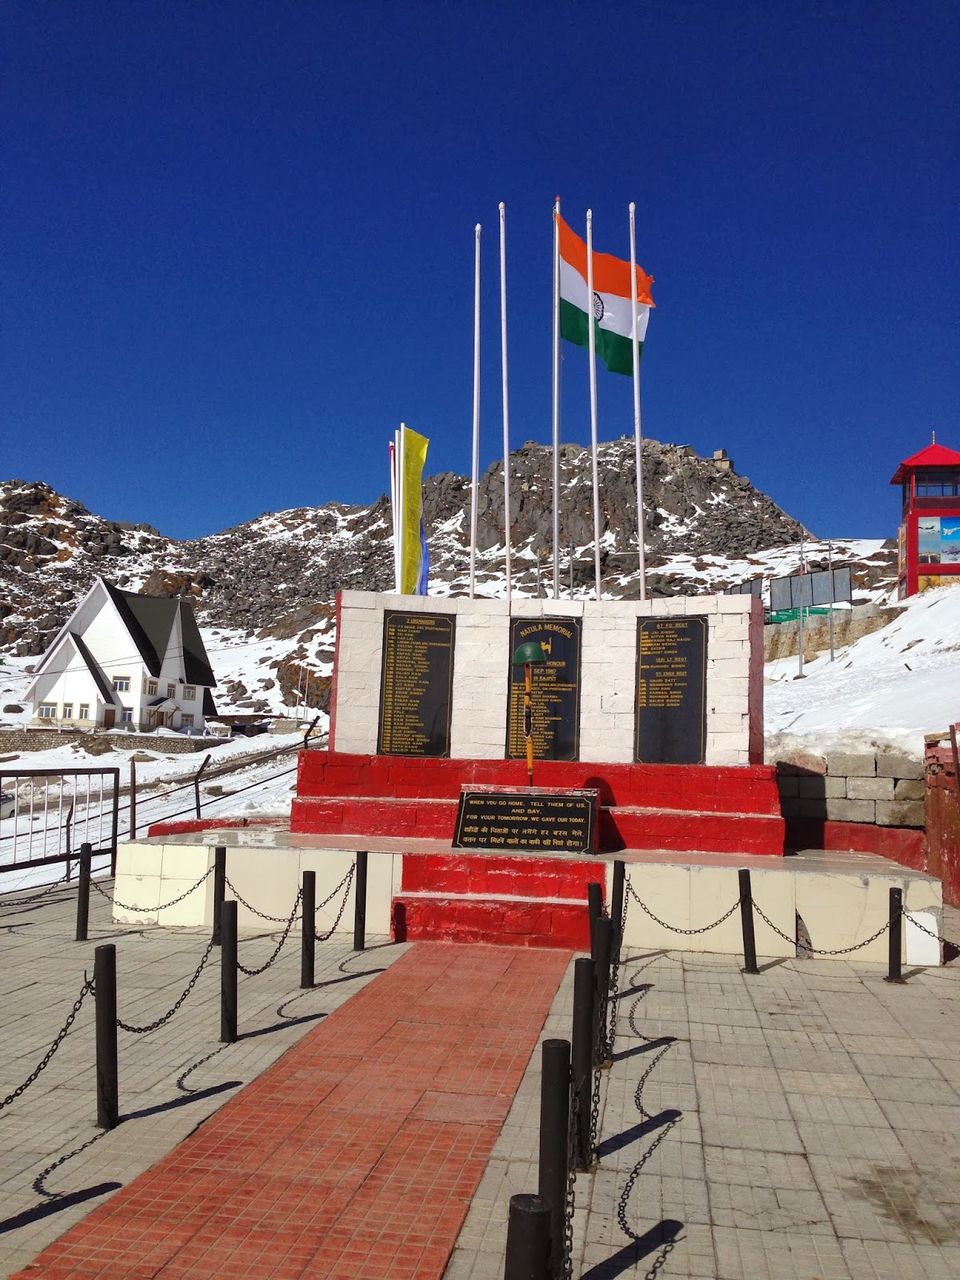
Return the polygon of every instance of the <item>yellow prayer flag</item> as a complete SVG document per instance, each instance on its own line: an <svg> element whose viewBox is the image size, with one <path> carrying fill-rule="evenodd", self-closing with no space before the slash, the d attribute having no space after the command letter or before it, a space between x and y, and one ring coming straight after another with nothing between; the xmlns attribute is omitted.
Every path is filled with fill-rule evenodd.
<svg viewBox="0 0 960 1280"><path fill-rule="evenodd" d="M401 593L406 594L417 594L420 577L422 552L421 539L422 493L422 480L429 442L427 438L404 426L402 430L401 451L402 464L401 489L402 555L401 578Z"/></svg>

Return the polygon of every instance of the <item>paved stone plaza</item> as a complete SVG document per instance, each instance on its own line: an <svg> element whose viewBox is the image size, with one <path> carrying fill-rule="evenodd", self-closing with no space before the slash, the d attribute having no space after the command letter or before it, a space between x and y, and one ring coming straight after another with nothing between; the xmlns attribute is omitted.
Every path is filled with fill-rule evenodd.
<svg viewBox="0 0 960 1280"><path fill-rule="evenodd" d="M906 986L887 985L878 966L831 960L776 961L756 977L743 976L733 958L660 952L627 957L621 970L614 1063L601 1088L599 1167L577 1179L573 1276L597 1280L654 1275L699 1280L938 1280L960 1274L960 967L911 972ZM218 963L209 964L181 1011L165 1026L145 1036L120 1035L122 1125L100 1138L94 1124L93 1009L89 999L60 1051L30 1090L0 1114L0 1178L5 1209L0 1231L0 1274L11 1275L72 1226L157 1162L296 1042L325 1076L324 1018L365 986L354 1020L367 1008L383 1017L397 997L377 1000L377 974L410 950L423 953L440 982L445 964L462 970L463 946L379 946L357 956L344 941L318 946L317 989L300 996L298 948L293 937L272 969L240 983L241 1041L219 1051ZM90 943L73 943L75 891L58 891L38 905L0 909L4 948L2 1098L39 1062L80 990L97 942L117 941L121 1018L145 1023L171 1006L202 956L207 940L198 930L117 930L100 895L94 895ZM435 1248L411 1274L458 1280L500 1280L510 1194L536 1191L540 1053L534 1050L457 1234L457 1214L447 1214L453 1252L444 1270ZM411 1081L394 1102L420 1116L428 1102L436 1110L437 1068L427 1047L403 1066ZM541 1036L569 1036L573 968L569 963L547 1015ZM468 1071L459 1085L458 1124L490 1127L489 1108L470 1113ZM262 964L277 939L241 940L241 960ZM371 1233L378 1210L373 1184L383 1173L382 1160L358 1186L358 1206L370 1191ZM451 1032L437 1039L437 1055L471 1051ZM312 1106L311 1071L298 1070L297 1091ZM534 953L519 952L516 972L543 970ZM134 1273L117 1260L95 1274L120 1278ZM945 932L960 936L960 912L946 910ZM44 1169L87 1143L87 1147L33 1186ZM356 1094L358 1113L371 1114L362 1091ZM71 1274L51 1266L37 1276ZM316 1264L302 1274L333 1274ZM478 1104L491 1087L478 1081ZM204 1274L202 1255L190 1274Z"/></svg>
<svg viewBox="0 0 960 1280"><path fill-rule="evenodd" d="M960 1268L960 963L910 974L905 986L888 985L880 967L832 960L778 960L756 977L744 976L730 958L662 952L628 958L622 967L614 1062L602 1090L598 1170L578 1177L573 1275L588 1280L659 1275L677 1280L955 1280ZM501 1280L509 1195L537 1190L538 1053L531 1062L457 1243L444 1280ZM544 1034L569 1038L572 988L569 972ZM945 909L946 935L960 938L960 910Z"/></svg>

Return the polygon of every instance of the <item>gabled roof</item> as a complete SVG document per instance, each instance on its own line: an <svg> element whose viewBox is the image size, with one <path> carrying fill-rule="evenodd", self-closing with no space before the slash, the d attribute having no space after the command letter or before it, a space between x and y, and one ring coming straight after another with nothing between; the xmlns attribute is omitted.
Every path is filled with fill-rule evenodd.
<svg viewBox="0 0 960 1280"><path fill-rule="evenodd" d="M152 677L159 677L178 614L183 646L184 677L186 683L204 686L215 686L216 682L209 663L191 605L181 599L143 596L120 590L102 579L104 585Z"/></svg>
<svg viewBox="0 0 960 1280"><path fill-rule="evenodd" d="M905 480L907 471L914 469L924 469L940 467L960 467L960 452L948 448L940 444L931 444L908 458L902 461L891 479L890 484L900 484Z"/></svg>
<svg viewBox="0 0 960 1280"><path fill-rule="evenodd" d="M70 631L70 637L89 671L106 703L112 706L118 705L118 700L112 686L108 681L79 634Z"/></svg>

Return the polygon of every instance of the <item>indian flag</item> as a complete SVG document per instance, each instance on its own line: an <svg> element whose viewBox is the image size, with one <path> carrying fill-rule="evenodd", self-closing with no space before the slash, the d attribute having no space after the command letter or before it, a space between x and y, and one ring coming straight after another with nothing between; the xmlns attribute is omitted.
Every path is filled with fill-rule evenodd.
<svg viewBox="0 0 960 1280"><path fill-rule="evenodd" d="M589 301L587 287L587 245L557 213L560 271L560 331L563 338L583 347L589 345L588 313L594 316L596 350L609 371L632 374L632 293L629 262L607 254L593 253L594 297ZM638 266L636 270L636 284L639 350L641 355L650 311L654 304L650 291L653 280Z"/></svg>

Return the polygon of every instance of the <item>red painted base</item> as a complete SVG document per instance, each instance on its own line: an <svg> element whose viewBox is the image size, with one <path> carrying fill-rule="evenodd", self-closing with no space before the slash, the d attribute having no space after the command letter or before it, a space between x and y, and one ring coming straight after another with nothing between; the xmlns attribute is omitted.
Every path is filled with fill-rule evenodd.
<svg viewBox="0 0 960 1280"><path fill-rule="evenodd" d="M864 823L792 819L787 824L786 844L788 849L810 849L850 850L876 854L916 870L926 870L926 837L923 829L888 827Z"/></svg>
<svg viewBox="0 0 960 1280"><path fill-rule="evenodd" d="M784 825L780 810L775 768L764 766L727 767L539 762L535 773L538 785L561 789L597 789L600 796L599 848L607 853L628 849L725 852L765 856L782 856ZM302 751L298 766L298 793L291 810L291 831L310 834L339 833L400 836L451 840L461 786L523 786L526 766L522 761L468 760L434 760Z"/></svg>
<svg viewBox="0 0 960 1280"><path fill-rule="evenodd" d="M561 903L442 897L420 897L400 896L393 901L391 929L394 941L421 940L473 943L488 943L529 947L562 947L568 949L590 951L589 924L586 903Z"/></svg>

